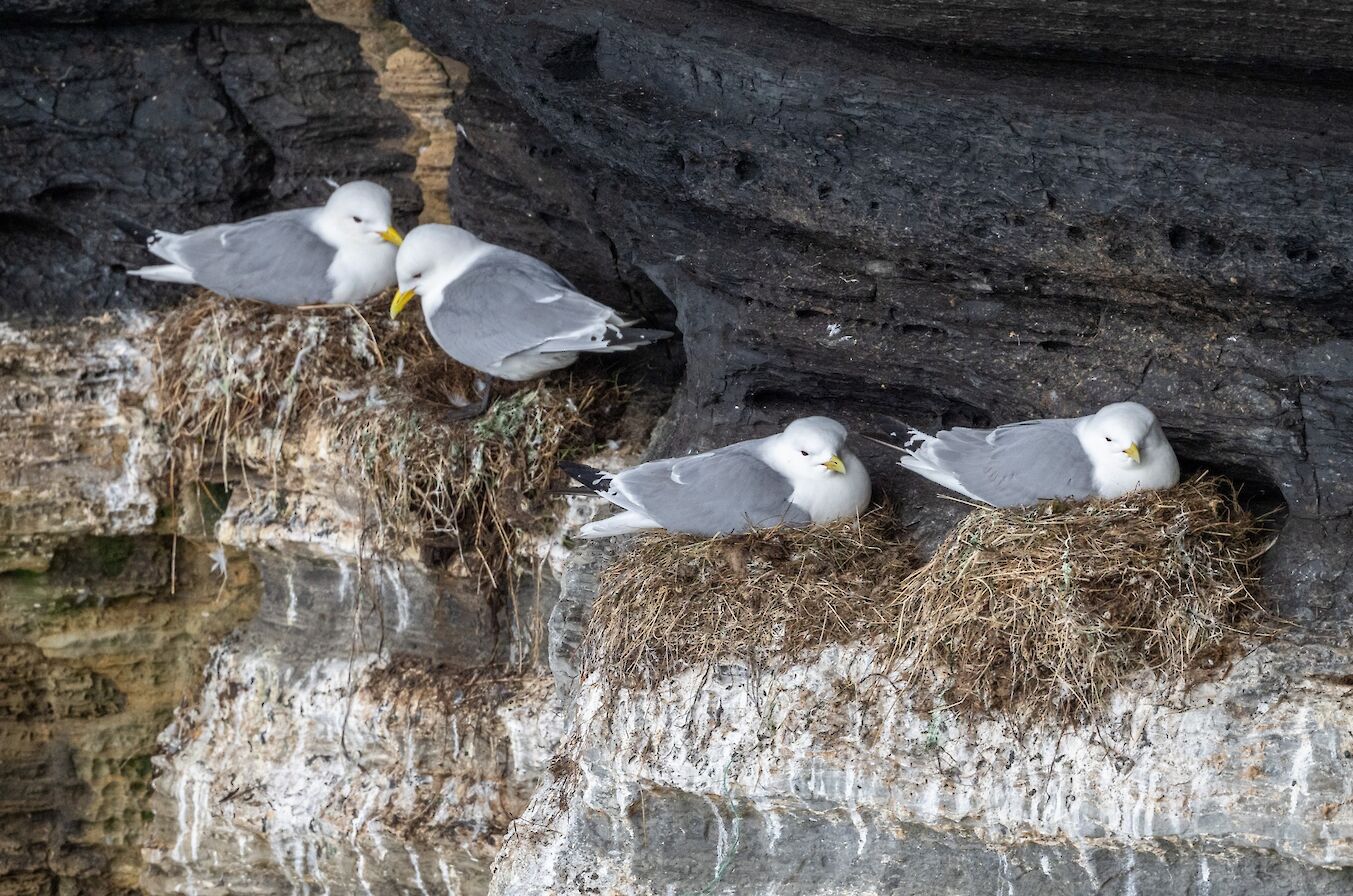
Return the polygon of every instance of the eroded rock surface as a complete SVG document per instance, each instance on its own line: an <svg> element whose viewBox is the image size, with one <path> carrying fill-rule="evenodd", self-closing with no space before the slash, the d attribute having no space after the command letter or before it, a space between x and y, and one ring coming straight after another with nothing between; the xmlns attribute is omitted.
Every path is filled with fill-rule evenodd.
<svg viewBox="0 0 1353 896"><path fill-rule="evenodd" d="M871 649L834 646L808 661L754 674L736 664L681 674L650 689L625 689L594 675L581 683L574 722L550 779L513 830L497 863L492 893L660 893L679 892L811 894L1134 893L1346 893L1353 884L1353 746L1347 724L1353 709L1347 638L1280 640L1255 650L1219 680L1174 693L1149 681L1117 695L1108 716L1094 729L1035 728L1020 735L997 721L973 722L944 709L943 695L915 694L886 673Z"/></svg>
<svg viewBox="0 0 1353 896"><path fill-rule="evenodd" d="M958 11L921 1L880 6L805 2L757 4L574 0L542 6L396 0L393 12L423 44L471 65L472 83L455 111L465 134L454 176L457 214L475 228L609 284L602 296L657 287L678 307L689 367L669 448L680 449L827 409L858 428L884 430L1086 413L1108 401L1134 398L1155 407L1183 457L1281 495L1292 515L1267 564L1268 579L1290 615L1338 618L1348 614L1348 561L1353 543L1349 382L1353 382L1348 295L1353 246L1341 221L1352 179L1350 99L1337 77L1290 77L1309 66L1343 69L1328 4L1222 4L1194 23L1130 6L1058 16L1036 4L971 4ZM934 486L898 474L885 452L861 446L882 480L925 535L944 528L955 509L934 499ZM991 27L964 28L971 15Z"/></svg>
<svg viewBox="0 0 1353 896"><path fill-rule="evenodd" d="M215 573L207 545L173 535L158 513L166 453L150 420L146 401L153 381L143 319L107 317L83 327L0 332L0 453L4 484L0 494L0 720L0 893L125 892L138 886L156 739L181 701L196 691L208 649L257 607L257 577L239 554L226 575Z"/></svg>

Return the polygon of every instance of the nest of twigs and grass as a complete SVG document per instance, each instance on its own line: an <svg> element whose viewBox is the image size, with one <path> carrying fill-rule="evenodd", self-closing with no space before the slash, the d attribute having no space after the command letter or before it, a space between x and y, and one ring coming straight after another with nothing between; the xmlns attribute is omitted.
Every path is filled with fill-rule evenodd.
<svg viewBox="0 0 1353 896"><path fill-rule="evenodd" d="M805 528L780 527L712 540L660 532L636 536L632 545L601 573L598 594L590 612L584 646L584 671L597 671L615 680L632 683L657 680L692 666L727 661L759 665L778 657L795 657L827 644L859 641L890 627L888 608L892 587L915 568L918 560L909 545L899 537L887 508L876 508L860 518Z"/></svg>
<svg viewBox="0 0 1353 896"><path fill-rule="evenodd" d="M1215 477L1198 476L1172 489L1080 503L1048 502L1029 508L975 508L948 536L930 560L901 584L890 606L897 656L910 658L912 674L925 667L939 673L948 703L981 713L1073 720L1093 715L1130 678L1147 671L1172 680L1220 667L1243 633L1259 631L1265 616L1257 564L1273 534L1241 504L1232 485Z"/></svg>
<svg viewBox="0 0 1353 896"><path fill-rule="evenodd" d="M898 535L886 510L876 509L861 519L802 529L776 528L736 537L703 540L665 534L641 535L603 573L584 642L585 668L632 684L657 680L687 668L718 662L787 662L831 642L870 645L916 693L949 709L1026 721L1086 719L1105 706L1110 695L1140 673L1189 678L1222 666L1244 634L1262 632L1266 618L1258 582L1258 562L1273 533L1244 508L1229 483L1199 476L1167 491L1080 503L1050 502L1023 509L974 508L923 565Z"/></svg>
<svg viewBox="0 0 1353 896"><path fill-rule="evenodd" d="M605 437L601 429L615 421L626 398L616 383L561 376L513 387L499 384L487 413L476 419L455 423L448 417L455 403L471 396L475 373L451 360L431 341L421 318L390 320L387 296L359 306L335 305L296 310L243 301L225 301L203 292L165 315L157 328L158 415L170 438L176 478L230 482L259 476L284 479L299 450L338 462L342 474L370 497L368 547L384 552L415 548L434 561L456 557L495 587L510 586L528 542L546 530L554 518L545 496L558 460L574 452L584 453Z"/></svg>

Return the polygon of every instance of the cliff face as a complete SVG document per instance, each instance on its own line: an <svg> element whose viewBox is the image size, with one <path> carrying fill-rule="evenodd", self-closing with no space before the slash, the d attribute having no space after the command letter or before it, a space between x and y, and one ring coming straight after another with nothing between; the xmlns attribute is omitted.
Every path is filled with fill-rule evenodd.
<svg viewBox="0 0 1353 896"><path fill-rule="evenodd" d="M678 309L689 363L671 449L724 437L740 428L827 409L856 427L879 430L1068 415L1131 397L1156 409L1185 460L1233 475L1285 502L1290 515L1266 574L1290 615L1337 619L1347 614L1350 487L1350 240L1339 220L1350 185L1348 59L1329 27L1348 13L1317 3L1271 11L1251 3L1223 3L1184 23L1136 5L1062 15L1037 4L833 3L709 4L569 1L543 6L396 0L394 12L421 42L469 63L474 78L456 113L466 137L453 177L458 216L521 247L588 269L587 258L635 291L656 283ZM890 491L923 528L942 528L951 517L926 483L887 474L890 457L864 446Z"/></svg>
<svg viewBox="0 0 1353 896"><path fill-rule="evenodd" d="M149 421L145 400L154 376L144 346L145 321L104 319L97 327L0 332L0 393L8 397L0 409L4 491L0 502L0 693L0 893L127 892L138 885L157 737L181 701L196 691L209 648L257 609L256 577L249 563L235 557L224 574L215 573L207 545L175 536L157 512L164 448Z"/></svg>
<svg viewBox="0 0 1353 896"><path fill-rule="evenodd" d="M552 623L552 665L574 716L549 776L508 838L496 864L492 893L623 893L932 894L1345 893L1353 886L1353 791L1350 787L1347 722L1353 709L1347 637L1293 632L1252 651L1224 673L1188 689L1144 675L1113 695L1110 709L1094 726L1016 728L999 719L974 719L948 708L941 683L935 693L907 685L874 650L856 645L835 647L754 669L735 661L679 674L648 687L620 687L603 672L577 679L578 637L607 550L592 548L574 557Z"/></svg>
<svg viewBox="0 0 1353 896"><path fill-rule="evenodd" d="M1351 242L1341 220L1350 186L1349 13L1340 5L1304 0L1276 11L1242 0L1166 21L1145 1L1051 13L1043 4L565 1L546 5L410 0L262 4L0 0L0 252L6 275L0 366L0 893L797 893L1336 894L1353 890L1348 549L1353 538ZM1098 728L1015 731L917 703L862 645L841 645L758 670L731 663L628 690L578 672L578 643L608 547L565 552L558 537L541 541L535 575L513 604L489 600L458 559L371 547L372 484L352 475L323 427L301 428L222 477L172 468L157 408L152 312L177 294L124 277L144 257L111 228L114 215L184 227L322 199L324 178L372 177L394 190L401 225L444 217L451 151L451 212L465 226L551 261L590 294L683 332L643 361L651 386L679 389L652 450L708 446L809 413L831 412L858 431L1066 414L1128 396L1156 407L1185 460L1243 479L1256 503L1286 508L1265 581L1296 627L1190 691L1144 677L1121 691ZM871 445L857 446L920 539L933 540L961 513Z"/></svg>

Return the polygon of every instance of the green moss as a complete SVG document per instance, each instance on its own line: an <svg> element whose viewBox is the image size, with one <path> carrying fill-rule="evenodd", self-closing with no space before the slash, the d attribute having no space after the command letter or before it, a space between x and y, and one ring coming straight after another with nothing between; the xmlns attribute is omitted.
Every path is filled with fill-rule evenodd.
<svg viewBox="0 0 1353 896"><path fill-rule="evenodd" d="M153 768L151 755L130 757L122 762L121 769L123 775L131 779L148 780L151 776Z"/></svg>

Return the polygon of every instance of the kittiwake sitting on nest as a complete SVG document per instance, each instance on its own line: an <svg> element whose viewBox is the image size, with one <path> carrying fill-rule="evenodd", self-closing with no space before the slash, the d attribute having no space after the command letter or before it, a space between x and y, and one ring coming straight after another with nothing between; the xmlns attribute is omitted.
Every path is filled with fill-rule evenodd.
<svg viewBox="0 0 1353 896"><path fill-rule="evenodd" d="M868 505L871 492L869 474L860 460L845 447L846 428L828 417L812 417L795 420L781 434L741 442L698 455L653 461L614 475L579 464L563 463L561 468L579 482L624 510L617 515L583 526L581 536L591 539L654 529L705 536L745 532L752 528L819 523L860 515Z"/></svg>
<svg viewBox="0 0 1353 896"><path fill-rule="evenodd" d="M580 293L558 271L530 256L480 240L463 228L430 223L411 230L396 257L399 289L391 305L391 317L397 316L414 295L420 296L425 321L436 342L449 356L489 377L478 384L480 401L468 410L470 416L486 408L492 377L523 382L572 364L581 352L625 352L671 335L668 331L634 328L612 309Z"/></svg>
<svg viewBox="0 0 1353 896"><path fill-rule="evenodd" d="M147 249L169 263L127 271L132 275L150 280L201 285L224 297L252 299L285 306L357 302L377 294L394 285L396 248L402 240L392 225L392 198L386 188L363 180L337 187L323 206L275 212L236 223L214 225L180 234L150 229L128 221L116 222L121 229L145 243Z"/></svg>
<svg viewBox="0 0 1353 896"><path fill-rule="evenodd" d="M1179 483L1179 463L1153 412L1135 401L1109 404L1093 415L1077 418L1032 420L1000 426L990 431L956 427L933 436L912 430L910 445L921 442L917 448L904 448L900 465L960 494L997 507L1029 505L1044 499L1116 498L1132 491L1164 489Z"/></svg>

